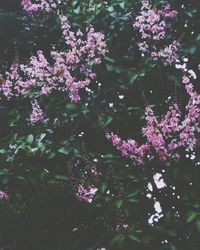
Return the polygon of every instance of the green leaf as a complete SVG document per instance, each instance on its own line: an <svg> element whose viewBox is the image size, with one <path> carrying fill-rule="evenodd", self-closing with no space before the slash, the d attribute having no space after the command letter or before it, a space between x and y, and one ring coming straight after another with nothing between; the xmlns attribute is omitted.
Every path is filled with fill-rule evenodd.
<svg viewBox="0 0 200 250"><path fill-rule="evenodd" d="M176 249L175 245L170 244L170 250L177 250L177 247Z"/></svg>
<svg viewBox="0 0 200 250"><path fill-rule="evenodd" d="M136 80L138 77L138 73L136 73L136 72L131 70L128 75L129 75L129 84L133 84Z"/></svg>
<svg viewBox="0 0 200 250"><path fill-rule="evenodd" d="M102 184L100 189L102 193L106 193L105 192L107 189L107 183L104 183Z"/></svg>
<svg viewBox="0 0 200 250"><path fill-rule="evenodd" d="M197 231L200 232L200 220L197 220L195 224Z"/></svg>
<svg viewBox="0 0 200 250"><path fill-rule="evenodd" d="M52 151L49 151L47 154L47 158L50 159L54 158L56 155L56 153Z"/></svg>
<svg viewBox="0 0 200 250"><path fill-rule="evenodd" d="M105 122L104 127L108 126L113 120L113 117L108 117L107 121Z"/></svg>
<svg viewBox="0 0 200 250"><path fill-rule="evenodd" d="M134 203L138 203L139 202L138 199L137 200L135 196L139 193L139 190L137 190L137 191L133 193L128 195L127 198L128 201Z"/></svg>
<svg viewBox="0 0 200 250"><path fill-rule="evenodd" d="M77 105L73 103L68 103L66 106L68 110L73 111L77 110Z"/></svg>
<svg viewBox="0 0 200 250"><path fill-rule="evenodd" d="M113 6L110 6L106 9L110 12L113 12L114 11L114 7Z"/></svg>
<svg viewBox="0 0 200 250"><path fill-rule="evenodd" d="M113 58L106 56L105 57L105 61L112 63L114 63L115 60Z"/></svg>
<svg viewBox="0 0 200 250"><path fill-rule="evenodd" d="M189 53L192 55L196 52L197 48L196 46L192 46L189 50Z"/></svg>
<svg viewBox="0 0 200 250"><path fill-rule="evenodd" d="M79 14L80 12L80 6L77 7L77 8L73 10L75 12L73 13Z"/></svg>
<svg viewBox="0 0 200 250"><path fill-rule="evenodd" d="M121 208L123 204L123 200L121 199L116 201L116 205L117 209L120 209Z"/></svg>
<svg viewBox="0 0 200 250"><path fill-rule="evenodd" d="M111 244L111 245L115 245L115 244L119 246L121 246L123 243L125 239L125 236L123 234L119 234L117 235L112 239Z"/></svg>
<svg viewBox="0 0 200 250"><path fill-rule="evenodd" d="M6 152L6 150L2 149L0 149L0 154L5 154Z"/></svg>
<svg viewBox="0 0 200 250"><path fill-rule="evenodd" d="M142 241L136 237L137 236L131 235L129 233L128 238L139 243Z"/></svg>
<svg viewBox="0 0 200 250"><path fill-rule="evenodd" d="M47 133L43 133L41 134L40 135L40 136L38 140L38 142L40 142L45 138L46 134Z"/></svg>
<svg viewBox="0 0 200 250"><path fill-rule="evenodd" d="M70 150L64 147L63 147L59 149L58 152L66 155L69 155L70 151Z"/></svg>
<svg viewBox="0 0 200 250"><path fill-rule="evenodd" d="M139 190L135 191L135 192L128 195L127 198L132 198L136 196L139 192Z"/></svg>
<svg viewBox="0 0 200 250"><path fill-rule="evenodd" d="M129 198L128 201L134 203L139 203L139 201L135 198Z"/></svg>
<svg viewBox="0 0 200 250"><path fill-rule="evenodd" d="M187 223L189 223L193 221L197 216L197 213L193 211L191 211L186 214L186 219Z"/></svg>
<svg viewBox="0 0 200 250"><path fill-rule="evenodd" d="M56 179L61 181L68 182L68 180L69 180L67 176L60 175L56 175L55 177Z"/></svg>
<svg viewBox="0 0 200 250"><path fill-rule="evenodd" d="M34 140L34 138L32 134L31 134L27 136L26 141L27 143L32 144Z"/></svg>
<svg viewBox="0 0 200 250"><path fill-rule="evenodd" d="M125 8L125 2L121 2L120 4L119 2L119 6L123 9Z"/></svg>

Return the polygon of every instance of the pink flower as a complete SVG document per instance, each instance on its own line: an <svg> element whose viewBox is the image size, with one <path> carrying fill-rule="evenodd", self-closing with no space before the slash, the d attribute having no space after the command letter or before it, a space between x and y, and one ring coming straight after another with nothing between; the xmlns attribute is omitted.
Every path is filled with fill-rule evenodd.
<svg viewBox="0 0 200 250"><path fill-rule="evenodd" d="M146 159L152 159L156 156L163 161L179 160L181 156L180 152L183 150L188 151L193 151L197 146L197 142L196 133L198 129L199 125L200 109L200 96L194 91L192 83L191 83L186 80L188 72L184 70L184 74L183 81L186 82L185 87L186 90L189 95L189 99L188 103L185 108L186 114L184 115L180 110L177 104L173 103L169 108L165 115L158 117L156 117L152 109L148 107L145 109L146 119L146 126L142 130L143 135L146 140L146 143L140 145L134 140L130 140L125 141L120 138L116 135L112 133L106 134L107 139L111 140L113 145L121 152L123 156L128 157L132 160L135 165L144 165Z"/></svg>
<svg viewBox="0 0 200 250"><path fill-rule="evenodd" d="M38 100L34 100L31 102L32 106L32 114L31 112L30 117L29 119L31 123L31 124L35 125L34 124L39 122L43 122L45 121L45 117L44 113L40 107L37 101Z"/></svg>
<svg viewBox="0 0 200 250"><path fill-rule="evenodd" d="M25 11L28 11L26 12L31 13L39 11L44 11L48 12L59 9L59 7L60 7L67 4L67 0L39 0L35 1L33 0L22 0L22 3L21 3ZM36 3L33 3L34 2Z"/></svg>
<svg viewBox="0 0 200 250"><path fill-rule="evenodd" d="M164 63L164 65L170 65L178 61L179 55L178 53L180 45L178 41L173 40L168 43L167 38L167 32L170 31L171 25L173 20L178 14L176 11L172 10L169 4L160 9L154 8L150 6L149 1L142 1L142 4L140 14L136 18L133 27L137 29L140 33L141 41L138 45L139 49L143 53L150 54L153 60L156 61L160 58ZM156 41L162 41L162 45Z"/></svg>
<svg viewBox="0 0 200 250"><path fill-rule="evenodd" d="M49 63L42 51L38 51L35 56L31 56L29 62L26 64L13 64L9 72L6 72L5 78L0 86L0 90L7 99L15 98L20 96L23 98L28 98L32 100L33 111L30 118L32 124L43 120L43 112L33 98L30 94L50 95L54 91L67 93L72 102L80 102L80 90L85 88L96 78L96 74L94 70L95 66L100 64L103 56L107 53L105 39L102 33L94 31L93 27L89 26L84 34L80 31L75 32L71 30L71 27L66 17L62 15L60 16L61 25L66 46L65 51L58 51L54 49L51 52L52 63Z"/></svg>
<svg viewBox="0 0 200 250"><path fill-rule="evenodd" d="M91 203L93 199L93 197L96 193L98 190L97 188L91 187L84 187L83 185L79 184L78 186L76 195L79 200Z"/></svg>
<svg viewBox="0 0 200 250"><path fill-rule="evenodd" d="M25 11L30 12L34 12L38 11L39 6L37 5L39 4L33 4L31 0L22 0L22 3L21 3Z"/></svg>
<svg viewBox="0 0 200 250"><path fill-rule="evenodd" d="M92 176L97 177L103 176L102 175L102 173L97 170L96 167L93 167L91 170L91 172Z"/></svg>
<svg viewBox="0 0 200 250"><path fill-rule="evenodd" d="M8 200L9 197L7 193L3 191L0 191L0 200Z"/></svg>

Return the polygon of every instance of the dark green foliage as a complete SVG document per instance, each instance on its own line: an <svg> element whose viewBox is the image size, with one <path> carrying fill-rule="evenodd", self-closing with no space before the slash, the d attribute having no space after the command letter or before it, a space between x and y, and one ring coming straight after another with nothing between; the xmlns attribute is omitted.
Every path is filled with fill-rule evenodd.
<svg viewBox="0 0 200 250"><path fill-rule="evenodd" d="M195 163L185 159L169 167L162 165L159 161L147 164L143 167L136 167L117 152L105 138L105 132L109 130L119 133L120 137L141 140L141 128L144 123L144 110L146 103L153 105L157 113L162 113L167 107L164 101L170 95L174 96L176 88L180 105L184 106L186 98L179 76L174 69L154 64L151 58L141 58L137 45L139 39L131 24L140 6L140 1L118 0L98 1L80 0L71 0L65 11L75 29L92 23L96 29L105 33L109 51L102 64L97 69L98 82L91 85L92 93L82 92L82 102L74 105L65 97L55 95L43 100L43 106L50 119L48 125L39 125L31 126L25 121L30 109L29 105L23 100L7 102L3 97L0 101L0 190L6 190L10 195L9 200L0 204L0 249L17 250L92 250L104 247L108 250L145 250L149 249L188 250L200 250L200 188L199 184L200 168ZM0 64L2 72L16 59L23 62L38 49L44 50L47 56L52 45L56 43L62 48L61 32L55 15L38 14L35 18L25 15L17 1L4 1L0 0ZM181 38L182 53L190 59L192 68L197 71L199 62L200 40L199 30L200 22L200 1L169 1L179 14L175 29L175 35ZM80 172L94 165L103 175L96 184L100 188L91 205L77 200L74 195L72 175L78 177ZM155 195L161 199L165 215L153 228L148 225L148 214L153 208L153 203L146 198L146 186L156 172L166 168L164 176L168 185L165 196L159 192ZM122 229L116 230L117 225L129 224L128 230ZM173 196L169 185L176 186L176 196ZM196 82L195 89L200 90L200 84ZM166 1L154 1L155 5ZM168 244L161 244L166 239ZM81 132L85 132L83 136L79 136ZM177 218L176 209L180 214ZM178 194L182 199L176 199ZM76 165L78 170L73 172ZM186 20L188 27L184 27ZM199 156L197 151L197 162ZM123 95L123 99L118 98Z"/></svg>

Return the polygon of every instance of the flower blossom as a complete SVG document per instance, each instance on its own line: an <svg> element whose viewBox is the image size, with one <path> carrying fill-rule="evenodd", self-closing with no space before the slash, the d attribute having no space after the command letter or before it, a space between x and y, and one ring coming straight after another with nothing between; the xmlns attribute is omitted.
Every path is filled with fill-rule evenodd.
<svg viewBox="0 0 200 250"><path fill-rule="evenodd" d="M98 190L97 188L91 187L84 187L83 185L79 184L77 190L76 196L79 200L83 200L83 201L91 203L93 199L94 196Z"/></svg>
<svg viewBox="0 0 200 250"><path fill-rule="evenodd" d="M67 1L63 0L39 0L35 1L31 0L22 0L22 2L21 3L23 8L26 12L31 13L39 11L44 11L49 12L57 9L62 6L67 4Z"/></svg>
<svg viewBox="0 0 200 250"><path fill-rule="evenodd" d="M80 102L80 90L85 88L96 78L96 74L94 71L94 66L99 65L107 51L104 35L100 32L95 32L92 26L88 27L84 35L79 29L77 32L72 31L69 22L65 16L61 15L60 17L63 36L66 46L65 50L61 51L54 49L51 52L51 58L53 63L49 63L42 51L38 51L36 55L32 56L27 64L13 64L9 73L7 71L0 87L0 90L8 100L19 96L33 100L34 96L48 96L54 91L61 92L65 92L73 102ZM30 118L35 122L41 120L41 117L37 115L36 119L32 117L35 117L36 112L33 111ZM39 105L34 99L34 105L32 104L33 107ZM31 92L35 95L30 95Z"/></svg>
<svg viewBox="0 0 200 250"><path fill-rule="evenodd" d="M0 191L0 200L8 200L9 197L7 193L3 191Z"/></svg>
<svg viewBox="0 0 200 250"><path fill-rule="evenodd" d="M177 16L178 13L176 11L172 10L169 4L165 5L163 8L159 9L151 6L148 0L142 1L142 5L140 13L136 18L133 27L139 31L141 42L138 44L139 50L150 55L154 61L160 59L164 61L164 65L170 65L177 61L179 56L178 51L180 46L179 42L175 40L169 41L169 44L166 43L167 39L168 31L170 30L172 22Z"/></svg>
<svg viewBox="0 0 200 250"><path fill-rule="evenodd" d="M32 114L31 112L30 117L29 119L32 125L34 125L36 123L40 122L44 122L45 120L45 116L43 111L40 107L37 101L38 100L33 100L31 104L32 104Z"/></svg>
<svg viewBox="0 0 200 250"><path fill-rule="evenodd" d="M199 126L200 106L200 97L194 89L190 78L195 79L196 75L195 74L191 74L191 70L188 70L184 67L182 79L185 89L189 96L188 102L185 108L185 115L179 108L178 104L174 103L171 104L166 114L159 117L156 117L153 111L150 107L146 107L145 111L146 119L146 126L142 128L142 133L144 138L146 138L146 143L142 144L141 145L134 140L129 139L128 141L123 140L116 135L112 133L105 134L106 136L118 150L120 150L123 156L128 157L132 160L135 165L144 165L146 158L153 159L156 155L160 160L169 162L172 160L178 160L181 156L181 151L189 151L191 152L195 150L197 146L197 139L196 134Z"/></svg>

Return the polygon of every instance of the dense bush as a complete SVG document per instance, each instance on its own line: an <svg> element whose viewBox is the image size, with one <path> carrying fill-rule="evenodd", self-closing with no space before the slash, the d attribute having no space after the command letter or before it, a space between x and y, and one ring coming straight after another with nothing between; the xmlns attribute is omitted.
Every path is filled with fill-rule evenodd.
<svg viewBox="0 0 200 250"><path fill-rule="evenodd" d="M200 40L199 27L200 1L150 1L149 6L147 1L119 0L81 0L62 1L57 5L50 5L57 1L0 1L0 71L1 81L0 118L0 211L0 249L41 250L94 250L139 249L200 250L200 199L199 118L200 88L198 83ZM175 138L177 144L172 151L169 145ZM44 87L47 94L41 94ZM163 132L163 127L171 130ZM111 139L116 149L108 139Z"/></svg>

